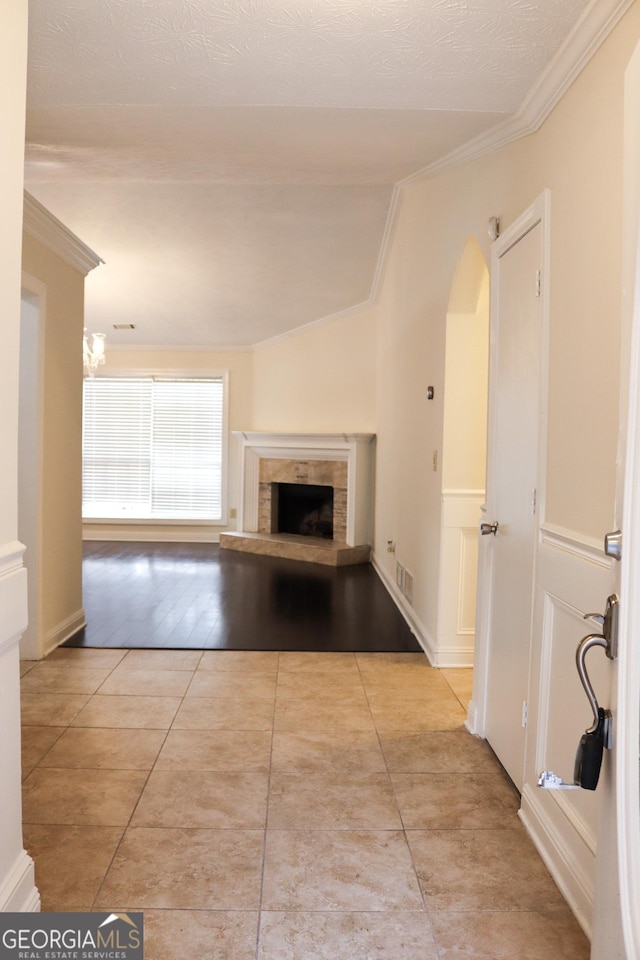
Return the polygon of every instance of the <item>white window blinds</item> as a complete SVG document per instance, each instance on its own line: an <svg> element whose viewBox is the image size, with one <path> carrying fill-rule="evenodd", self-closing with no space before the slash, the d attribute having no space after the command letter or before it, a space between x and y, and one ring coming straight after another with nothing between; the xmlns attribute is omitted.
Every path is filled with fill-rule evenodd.
<svg viewBox="0 0 640 960"><path fill-rule="evenodd" d="M196 519L219 520L222 514L222 474L224 385L222 378L199 379L131 378L98 377L84 380L83 453L83 517L111 519Z"/></svg>

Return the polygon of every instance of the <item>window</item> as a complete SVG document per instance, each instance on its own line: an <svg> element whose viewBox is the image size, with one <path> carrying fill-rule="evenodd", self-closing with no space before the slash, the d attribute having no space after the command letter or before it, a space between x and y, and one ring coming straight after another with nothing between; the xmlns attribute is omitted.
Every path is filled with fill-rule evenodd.
<svg viewBox="0 0 640 960"><path fill-rule="evenodd" d="M83 517L105 519L222 520L222 481L224 382L222 377L202 379L175 379L155 377L98 377L84 380L83 443Z"/></svg>

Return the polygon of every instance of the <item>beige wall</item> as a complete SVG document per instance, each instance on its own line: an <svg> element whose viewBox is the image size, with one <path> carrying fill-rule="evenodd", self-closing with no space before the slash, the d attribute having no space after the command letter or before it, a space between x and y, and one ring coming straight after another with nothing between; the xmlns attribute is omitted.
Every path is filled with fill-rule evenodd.
<svg viewBox="0 0 640 960"><path fill-rule="evenodd" d="M458 258L468 236L475 236L489 261L488 218L495 215L508 227L547 186L551 191L551 325L546 519L552 523L599 540L613 523L618 412L623 74L640 31L640 6L636 3L539 131L496 154L404 189L379 305L378 377L386 389L379 391L376 553L385 563L384 541L394 539L403 563L414 572L414 607L429 632L436 628L439 543L440 482L431 469L432 450L441 448L443 413L444 338L447 304ZM430 382L436 386L436 401L427 402L424 391Z"/></svg>
<svg viewBox="0 0 640 960"><path fill-rule="evenodd" d="M252 429L259 431L302 432L375 432L376 386L375 357L376 320L374 311L365 309L361 313L316 326L309 330L258 348L254 351L254 389Z"/></svg>
<svg viewBox="0 0 640 960"><path fill-rule="evenodd" d="M228 507L238 509L240 505L240 451L232 431L327 432L375 432L376 387L375 366L375 314L365 309L361 314L326 323L249 351L229 351L174 349L110 348L107 337L107 363L100 371L106 375L135 371L229 372L229 434ZM230 518L227 526L140 524L84 524L84 538L196 539L217 540L222 529L235 529L236 521Z"/></svg>
<svg viewBox="0 0 640 960"><path fill-rule="evenodd" d="M82 544L80 507L81 489L82 336L84 309L84 275L26 233L23 237L23 270L46 288L45 307L41 322L41 334L44 351L42 421L42 515L40 519L41 539L41 621L39 628L41 654L56 645L82 623L82 578L81 574Z"/></svg>
<svg viewBox="0 0 640 960"><path fill-rule="evenodd" d="M475 312L448 313L446 323L446 339L442 468L442 490L484 490L486 467L489 324L489 277L486 271L482 279Z"/></svg>

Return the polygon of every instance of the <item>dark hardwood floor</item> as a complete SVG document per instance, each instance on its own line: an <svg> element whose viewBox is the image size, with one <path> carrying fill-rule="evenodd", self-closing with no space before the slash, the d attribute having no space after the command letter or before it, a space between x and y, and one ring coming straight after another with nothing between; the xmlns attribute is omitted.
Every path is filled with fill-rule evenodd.
<svg viewBox="0 0 640 960"><path fill-rule="evenodd" d="M212 544L86 542L84 550L83 577L87 627L68 641L67 646L134 648L328 651L414 652L422 650L370 564L337 568L222 550Z"/></svg>

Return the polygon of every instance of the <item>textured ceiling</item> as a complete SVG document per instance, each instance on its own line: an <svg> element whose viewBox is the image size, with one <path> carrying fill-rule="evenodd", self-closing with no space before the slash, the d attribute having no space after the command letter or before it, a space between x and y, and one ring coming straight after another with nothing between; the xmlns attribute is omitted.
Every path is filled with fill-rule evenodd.
<svg viewBox="0 0 640 960"><path fill-rule="evenodd" d="M87 280L87 326L105 331L111 342L227 346L253 344L361 303L370 297L394 183L433 162L515 112L589 3L583 0L30 0L30 55L26 166L26 188L106 260ZM135 322L133 333L114 332L112 323Z"/></svg>

